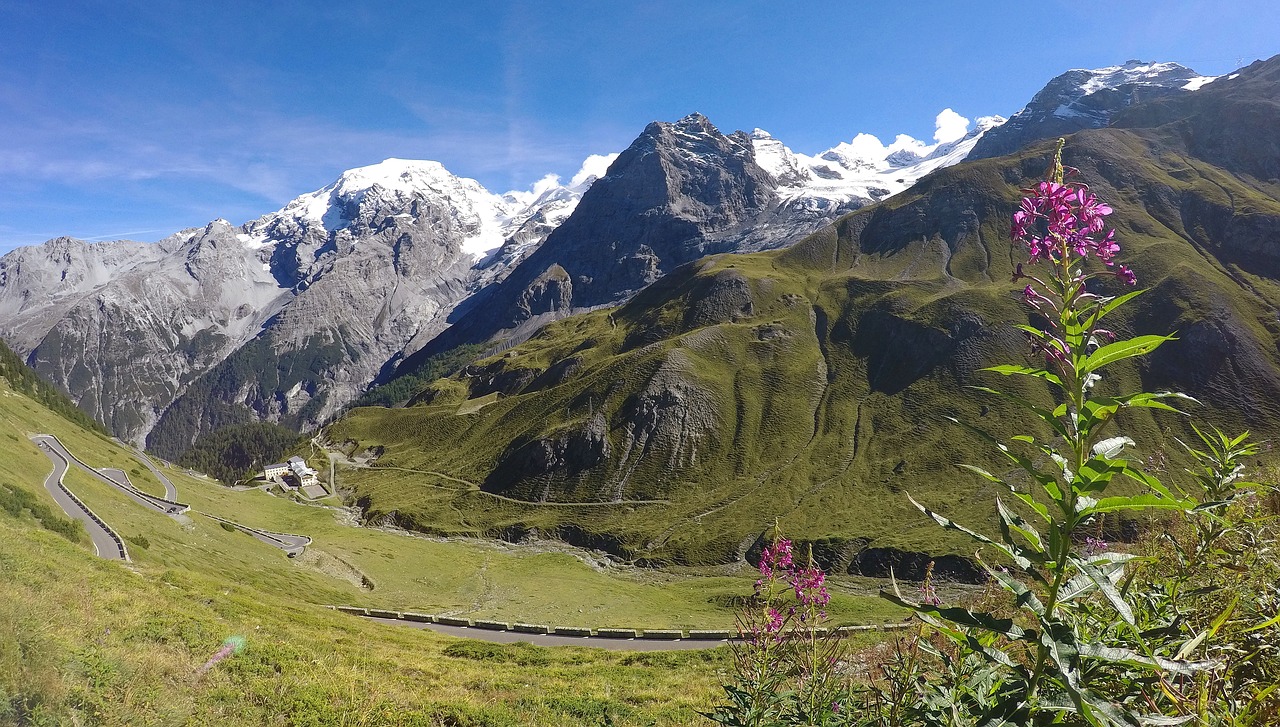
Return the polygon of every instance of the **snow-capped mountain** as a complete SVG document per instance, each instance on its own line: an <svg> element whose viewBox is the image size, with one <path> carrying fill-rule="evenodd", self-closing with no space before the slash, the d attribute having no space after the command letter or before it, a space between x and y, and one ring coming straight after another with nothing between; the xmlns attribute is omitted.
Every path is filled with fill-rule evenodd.
<svg viewBox="0 0 1280 727"><path fill-rule="evenodd" d="M422 201L430 201L433 207L448 210L452 225L462 232L461 249L478 261L488 257L535 218L555 227L570 215L587 187L606 170L615 155L592 155L567 186L555 175L547 175L527 191L513 191L500 195L490 192L474 179L455 176L437 161L388 159L380 163L345 171L334 183L314 192L299 196L278 211L246 223L240 237L247 249L256 249L303 235L331 236L336 240L350 236L353 226L366 228L373 224L385 224L389 218L414 219Z"/></svg>
<svg viewBox="0 0 1280 727"><path fill-rule="evenodd" d="M986 135L972 148L971 158L986 158L1010 153L1036 140L1061 136L1085 129L1105 127L1114 114L1134 104L1166 96L1195 91L1216 79L1175 63L1161 63L1132 60L1122 65L1095 69L1073 69L1054 78L1024 107L999 128Z"/></svg>
<svg viewBox="0 0 1280 727"><path fill-rule="evenodd" d="M155 244L120 242L91 244L63 238L12 252L0 259L0 333L45 376L73 395L80 405L124 437L138 442L162 421L166 436L177 435L165 452L175 455L200 431L259 417L303 426L324 419L356 397L389 360L414 350L445 327L448 313L474 290L501 277L573 211L582 195L613 157L592 157L567 185L550 175L529 190L496 195L473 180L453 175L437 162L392 159L345 172L330 185L292 200L281 209L240 226L218 219L204 228L182 231Z"/></svg>
<svg viewBox="0 0 1280 727"><path fill-rule="evenodd" d="M294 199L277 211L238 226L221 219L152 244L121 242L91 244L62 238L0 257L0 333L28 362L121 436L139 442L152 431L151 446L172 456L186 448L197 434L255 418L308 428L328 418L376 381L449 343L482 342L504 331L527 335L544 322L586 308L622 302L678 265L710 254L786 247L845 213L898 193L932 171L994 148L1105 123L1115 111L1159 94L1186 93L1210 81L1179 65L1134 63L1058 76L1009 122L984 116L974 124L949 109L939 114L931 143L902 135L887 144L866 133L811 156L795 152L765 131L722 133L701 115L650 124L622 154L592 155L567 183L550 174L526 190L495 194L476 181L454 175L438 162L394 159L344 172L332 184Z"/></svg>
<svg viewBox="0 0 1280 727"><path fill-rule="evenodd" d="M903 191L929 172L963 161L984 133L1006 121L1000 116L979 117L972 131L968 129L969 121L949 108L938 114L935 143L929 144L901 134L887 146L873 135L864 133L814 156L796 153L762 129L755 129L751 134L757 162L778 180L778 194L784 204L822 210L846 206L852 202L869 203Z"/></svg>

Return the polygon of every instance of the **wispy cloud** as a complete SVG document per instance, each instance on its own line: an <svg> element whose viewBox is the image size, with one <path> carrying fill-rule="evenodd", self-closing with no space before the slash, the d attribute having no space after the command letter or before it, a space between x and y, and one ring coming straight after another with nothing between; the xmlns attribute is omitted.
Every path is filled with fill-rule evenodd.
<svg viewBox="0 0 1280 727"><path fill-rule="evenodd" d="M166 181L226 186L261 198L270 207L329 182L342 170L392 157L436 159L456 173L474 176L490 187L527 187L549 172L572 174L588 154L615 150L585 148L579 130L550 130L528 119L510 116L508 105L477 104L474 99L440 100L447 94L402 92L399 99L412 121L399 128L358 128L315 116L296 115L240 102L205 102L194 106L175 103L137 109L124 100L101 99L89 116L69 117L28 98L17 99L0 85L0 147L0 188L39 184L90 186L122 182Z"/></svg>

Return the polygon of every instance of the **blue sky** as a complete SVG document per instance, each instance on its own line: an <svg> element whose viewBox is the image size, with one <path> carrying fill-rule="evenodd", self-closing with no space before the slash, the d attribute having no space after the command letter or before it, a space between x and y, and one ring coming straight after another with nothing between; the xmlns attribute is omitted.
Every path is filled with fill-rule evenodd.
<svg viewBox="0 0 1280 727"><path fill-rule="evenodd" d="M151 240L222 216L237 224L277 209L296 195L325 186L343 170L393 157L432 159L497 191L527 187L548 172L569 177L588 154L620 151L653 119L672 120L699 110L723 130L765 128L797 152L814 153L866 131L888 142L899 132L929 140L937 113L948 107L969 118L1016 112L1048 79L1069 68L1113 65L1129 59L1173 60L1213 75L1280 52L1280 4L1273 0L1205 2L864 2L579 1L312 3L173 2L0 0L0 251L57 236Z"/></svg>

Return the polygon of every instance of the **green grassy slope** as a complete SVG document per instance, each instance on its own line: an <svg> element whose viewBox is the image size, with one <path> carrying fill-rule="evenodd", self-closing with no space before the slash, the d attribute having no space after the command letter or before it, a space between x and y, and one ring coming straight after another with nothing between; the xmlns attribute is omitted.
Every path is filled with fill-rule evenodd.
<svg viewBox="0 0 1280 727"><path fill-rule="evenodd" d="M185 523L143 510L83 473L72 469L66 484L128 539L133 564L98 560L83 537L69 539L42 526L29 510L0 510L0 724L458 725L599 724L607 710L617 724L698 724L696 710L710 703L727 658L720 652L640 655L476 643L366 622L315 605L332 601L467 607L482 586L502 590L565 581L578 594L607 593L610 577L552 555L529 558L338 525L331 510L300 505L258 492L236 492L173 471L180 492L200 509L279 529L314 528L317 542L366 569L379 585L368 592L315 561L285 559L282 553L193 512ZM30 399L0 384L0 480L7 490L57 509L42 487L49 461L25 437L31 432L52 432L90 463L101 452L122 460L128 455L98 435L77 428ZM196 669L231 635L245 636L247 648L200 677ZM482 554L488 579L472 583L475 573L447 567ZM675 596L655 599L649 617L682 610ZM624 585L615 598L645 599L644 585ZM543 600L520 615L545 617L558 613ZM430 580L433 569L447 576Z"/></svg>
<svg viewBox="0 0 1280 727"><path fill-rule="evenodd" d="M826 566L878 574L896 557L900 573L921 569L927 558L893 551L965 555L969 544L943 537L908 504L907 492L964 521L987 519L995 493L953 466L957 461L996 466L985 446L943 417L958 416L1006 437L1026 429L1001 402L965 390L966 385L1018 385L978 371L982 365L1022 360L1026 347L1010 323L1030 321L1009 278L1023 255L1008 244L1008 220L1023 187L1044 172L1051 147L1047 143L1013 156L960 165L934 174L906 193L858 212L785 252L712 258L678 270L623 307L555 322L530 341L430 386L406 409L359 408L328 429L329 439L350 454L376 453L375 468L343 470L343 479L370 514L430 532L516 537L532 531L611 550L644 562L703 564L736 560L777 519L785 531L815 544ZM1124 334L1178 332L1180 337L1141 367L1118 372L1102 387L1185 390L1205 401L1199 413L1222 426L1274 433L1280 389L1278 257L1270 233L1280 231L1280 185L1198 159L1173 127L1109 129L1079 133L1069 140L1067 160L1117 211L1114 220L1129 262L1149 289L1117 323ZM1148 457L1175 457L1171 436L1186 433L1184 420L1135 412L1124 424ZM1050 393L1023 385L1022 394L1047 401Z"/></svg>

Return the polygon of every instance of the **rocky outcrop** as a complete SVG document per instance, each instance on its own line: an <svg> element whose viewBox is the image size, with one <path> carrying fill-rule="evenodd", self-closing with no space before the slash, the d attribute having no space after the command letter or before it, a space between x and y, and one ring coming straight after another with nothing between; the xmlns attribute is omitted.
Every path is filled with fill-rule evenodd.
<svg viewBox="0 0 1280 727"><path fill-rule="evenodd" d="M1068 135L1084 129L1106 127L1115 115L1132 106L1168 96L1185 94L1211 80L1177 63L1156 63L1131 60L1121 66L1093 70L1075 69L1055 77L1020 111L1003 124L984 135L969 154L968 159L990 158L1012 153L1036 141Z"/></svg>
<svg viewBox="0 0 1280 727"><path fill-rule="evenodd" d="M499 492L535 501L546 502L558 497L562 489L554 484L568 480L572 480L607 463L612 451L604 415L597 413L584 423L553 435L514 445L482 485L486 491Z"/></svg>
<svg viewBox="0 0 1280 727"><path fill-rule="evenodd" d="M308 429L327 419L362 392L390 361L412 351L443 329L448 312L475 290L504 276L527 247L537 245L547 225L569 214L591 177L580 188L552 187L525 203L489 194L478 183L453 176L435 162L390 161L350 171L329 187L298 198L281 210L238 227L220 220L155 243L86 243L63 238L0 257L0 332L32 365L123 438L139 442L158 427L148 445L174 458L201 434L221 426L260 419Z"/></svg>
<svg viewBox="0 0 1280 727"><path fill-rule="evenodd" d="M587 190L573 215L547 237L546 242L521 263L507 279L480 294L448 331L399 366L401 372L411 371L428 356L460 345L485 341L541 315L543 320L625 300L678 266L716 252L741 250L740 244L777 205L776 180L757 163L751 137L739 131L726 136L698 113L673 123L653 122L611 166L608 174Z"/></svg>

